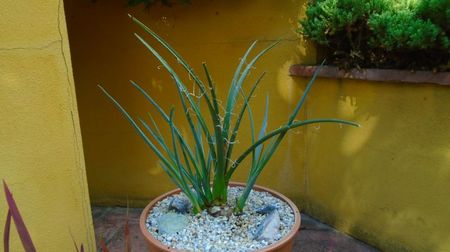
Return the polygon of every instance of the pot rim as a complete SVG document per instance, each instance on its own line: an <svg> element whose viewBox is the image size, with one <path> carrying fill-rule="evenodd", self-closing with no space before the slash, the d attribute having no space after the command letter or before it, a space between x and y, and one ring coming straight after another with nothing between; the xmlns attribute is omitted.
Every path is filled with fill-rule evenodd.
<svg viewBox="0 0 450 252"><path fill-rule="evenodd" d="M288 198L282 194L278 192L268 188L261 186L256 185L252 188L257 191L265 191L287 203L293 211L294 215L294 223L292 228L286 236L271 245L255 251L260 252L267 252L279 247L285 243L291 240L300 229L301 221L301 217L300 212L295 204ZM174 249L164 244L155 238L153 236L148 230L146 226L146 222L148 215L150 211L156 203L174 194L182 192L179 188L177 188L161 195L154 199L145 207L140 216L139 224L141 232L147 241L158 247L160 249L164 251L171 252L180 252L180 250ZM228 186L245 186L245 183L237 182L230 182Z"/></svg>

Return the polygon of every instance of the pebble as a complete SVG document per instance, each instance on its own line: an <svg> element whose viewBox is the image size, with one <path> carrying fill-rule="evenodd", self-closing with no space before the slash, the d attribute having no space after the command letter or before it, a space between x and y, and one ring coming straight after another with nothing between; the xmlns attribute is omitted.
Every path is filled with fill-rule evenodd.
<svg viewBox="0 0 450 252"><path fill-rule="evenodd" d="M181 193L167 198L157 203L147 218L147 228L154 237L163 243L175 249L184 251L245 252L254 251L269 246L289 233L294 223L294 213L287 203L273 196L266 192L252 191L249 196L244 212L240 215L234 215L226 216L218 215L214 217L205 210L196 215L188 214L182 215L187 218L187 225L183 228L174 233L161 232L158 227L158 220L163 216L170 214L178 214L169 209L169 205L175 198L181 200L187 200L187 197ZM274 222L277 218L278 214L278 234L273 236L273 238L256 239L258 231L264 234L262 226L271 227L276 226ZM230 187L228 191L228 196L227 209L231 209L235 206L236 198L240 196L243 188L239 187ZM267 208L269 205L277 208L270 213L257 213L257 211ZM273 215L271 222L266 218ZM271 225L263 225L265 221ZM217 210L221 211L224 209L219 207Z"/></svg>
<svg viewBox="0 0 450 252"><path fill-rule="evenodd" d="M189 222L189 218L185 215L169 212L159 217L157 221L157 226L158 230L162 233L168 234L170 235L178 232L186 228ZM167 236L168 241L173 239L173 237L171 236Z"/></svg>
<svg viewBox="0 0 450 252"><path fill-rule="evenodd" d="M233 214L233 210L231 207L227 206L221 207L217 206L213 206L207 210L209 214L213 216L213 217L224 216L229 217Z"/></svg>
<svg viewBox="0 0 450 252"><path fill-rule="evenodd" d="M174 196L169 205L169 210L173 210L177 213L184 214L188 213L188 212L191 207L191 206L190 202L186 199L175 197Z"/></svg>
<svg viewBox="0 0 450 252"><path fill-rule="evenodd" d="M258 227L255 233L254 238L254 239L259 240L273 241L277 240L277 239L279 235L279 228L281 223L280 216L277 210L273 210L270 214L265 217L265 218Z"/></svg>
<svg viewBox="0 0 450 252"><path fill-rule="evenodd" d="M264 206L264 207L257 210L256 209L256 213L261 214L269 214L276 210L277 208L276 206L272 205L268 205Z"/></svg>

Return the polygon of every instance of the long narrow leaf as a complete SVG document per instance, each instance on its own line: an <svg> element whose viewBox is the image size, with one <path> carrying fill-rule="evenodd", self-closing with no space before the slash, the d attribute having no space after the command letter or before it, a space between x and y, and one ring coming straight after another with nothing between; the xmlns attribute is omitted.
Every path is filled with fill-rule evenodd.
<svg viewBox="0 0 450 252"><path fill-rule="evenodd" d="M176 166L175 161L175 155L170 149L164 140L158 126L150 114L148 114L150 119L155 127L154 131L143 119L139 118L140 121L149 132L155 139L167 154L168 154L172 161L174 166ZM138 89L150 102L158 111L163 117L170 126L170 119L160 106L154 101L146 91L142 89L139 85L132 81L130 81L134 87ZM176 135L181 144L182 150L187 152L193 163L196 168L198 165L197 160L193 156L192 152L189 147L184 140L182 136L177 127L173 125ZM192 178L193 178L192 172L191 174L186 174ZM189 162L187 162L186 165L189 166ZM182 170L186 173L188 171ZM179 176L176 177L180 178Z"/></svg>
<svg viewBox="0 0 450 252"><path fill-rule="evenodd" d="M177 90L179 94L185 113L185 115L190 125L192 131L192 120L189 113L183 97L187 99L197 118L202 126L204 132L208 139L211 138L209 130L204 120L199 108L190 95L187 91L187 89L178 76L172 68L164 58L151 46L141 37L137 34L134 34L146 48L159 60L174 80L177 87ZM204 157L200 165L206 165ZM195 131L191 132L196 135ZM198 141L198 139L195 140Z"/></svg>
<svg viewBox="0 0 450 252"><path fill-rule="evenodd" d="M204 191L202 185L203 174L199 171L198 167L194 165L195 175L193 172L191 167L190 166L190 162L191 162L188 157L184 148L183 149L181 144L180 143L180 147L184 161L184 166L181 167L183 172L188 179L190 184L194 187L196 194L197 192L197 197L198 199L206 204L208 201L207 192ZM179 143L182 141L178 137L177 142Z"/></svg>
<svg viewBox="0 0 450 252"><path fill-rule="evenodd" d="M225 121L229 119L231 117L231 113L232 107L231 109L232 104L236 98L238 91L242 89L238 86L238 79L241 74L242 66L246 63L248 56L255 46L257 42L257 40L255 40L246 51L243 56L240 60L239 64L235 71L230 87L227 98L228 96L226 107L227 107L224 121L224 125L226 126Z"/></svg>
<svg viewBox="0 0 450 252"><path fill-rule="evenodd" d="M166 173L175 185L183 191L187 196L187 193L189 189L188 187L184 187L181 183L179 178L170 170L173 168L170 168L165 164L163 162L159 162L159 163L161 167Z"/></svg>
<svg viewBox="0 0 450 252"><path fill-rule="evenodd" d="M152 106L155 107L160 114L167 123L169 123L169 117L153 98L141 87L136 83L135 82L130 80L130 82L137 90L143 94L145 98L149 101ZM185 141L182 141L183 148L185 148L190 156L194 156L191 150ZM163 135L160 132L158 127L156 123L149 113L149 116L159 135ZM183 140L182 136L178 128L174 125L176 135L182 140Z"/></svg>
<svg viewBox="0 0 450 252"><path fill-rule="evenodd" d="M169 117L159 105L145 90L136 83L132 81L129 82L138 90L138 91L142 93L147 100L151 103L153 107L157 109L157 110L166 122L169 123ZM182 141L183 148L185 148L188 152L190 156L194 156L192 151L184 140L181 133L179 129L174 125L175 132L176 134ZM163 135L159 132L159 129L153 118L149 114L150 119L151 119L153 124L157 130L159 135Z"/></svg>
<svg viewBox="0 0 450 252"><path fill-rule="evenodd" d="M181 167L181 169L176 170L172 168L171 169L172 166L177 167L178 167L182 166L177 166L176 161L175 153L173 153L167 145L162 137L157 135L157 133L153 131L147 123L140 118L139 117L140 122L144 125L144 128L146 128L160 145L168 155L170 158L169 163L170 161L172 165L167 172L175 175L173 176L179 179L180 179L180 174L181 174L185 175L188 179L190 183L195 183L194 175L192 173L189 169L185 169ZM183 154L185 150L183 148ZM186 164L189 165L189 163Z"/></svg>
<svg viewBox="0 0 450 252"><path fill-rule="evenodd" d="M227 200L224 197L226 197L226 188L228 185L225 179L225 174L227 173L227 169L228 161L226 157L227 150L234 144L230 141L226 141L227 139L223 134L221 122L219 116L219 110L217 98L214 85L211 76L205 63L202 63L205 72L213 101L213 105L216 112L212 115L214 127L214 134L216 141L216 151L217 158L213 157L215 164L214 182L213 189L213 193L214 197L218 198L224 202ZM214 149L209 153L214 155ZM205 186L208 187L206 184L210 182L205 181Z"/></svg>
<svg viewBox="0 0 450 252"><path fill-rule="evenodd" d="M172 156L174 155L165 142L161 135L160 135L151 128L142 118L138 117L138 119L144 127L156 141L167 154L171 159L175 158Z"/></svg>
<svg viewBox="0 0 450 252"><path fill-rule="evenodd" d="M254 144L256 140L255 133L255 129L253 115L251 107L248 104L247 108L250 128L251 138L251 144ZM255 150L252 150L252 153L251 170L255 169L257 163L256 158Z"/></svg>
<svg viewBox="0 0 450 252"><path fill-rule="evenodd" d="M204 120L199 107L197 105L188 92L186 87L176 73L164 58L151 46L141 37L138 34L134 34L142 44L158 59L174 80L176 84L178 91L181 92L188 101L196 116L199 121L205 134L210 141L211 135L209 130ZM208 104L208 109L213 110L212 104ZM210 113L214 114L213 112Z"/></svg>
<svg viewBox="0 0 450 252"><path fill-rule="evenodd" d="M201 91L201 96L205 98L208 108L209 112L214 124L218 124L220 121L218 115L219 112L216 99L214 96L214 88L210 84L211 93L213 96L213 102L208 94L205 86L194 71L178 52L172 47L166 41L144 24L137 19L130 15L129 16L131 19L153 37L162 45L176 58L177 62L181 64L192 78ZM164 62L162 57L147 43L142 38L135 34L138 38L153 54L164 66L169 72L176 82L180 82L179 83L185 91L186 87L182 83L174 71L170 67L167 63ZM196 114L198 120L203 120L200 115L199 111L196 107L192 105L192 102L189 97L187 97ZM212 140L209 133L206 128L204 122L202 122L202 127L206 135L209 142ZM203 163L201 168L205 169L205 165ZM212 156L216 156L214 152ZM185 95L189 96L188 94Z"/></svg>
<svg viewBox="0 0 450 252"><path fill-rule="evenodd" d="M257 143L253 144L249 149L257 148L258 144L262 144L266 140L270 139L272 143L270 145L268 152L257 165L256 169L252 169L247 180L245 187L242 193L238 199L237 198L237 203L235 208L235 212L241 212L245 205L247 199L251 191L255 184L258 177L269 160L274 151L275 151L278 138L274 141L274 136L284 134L291 129L297 127L315 123L320 123L324 122L328 123L332 122L336 123L337 122L348 125L360 127L355 123L342 120L338 119L315 119L311 120L307 120L300 122L293 123L285 126L268 134L264 137L259 139ZM240 163L240 157L236 162Z"/></svg>
<svg viewBox="0 0 450 252"><path fill-rule="evenodd" d="M312 78L311 78L306 87L301 98L297 104L294 110L291 114L288 121L288 124L291 124L295 119L298 113L306 100L307 96L309 93L318 76L318 74L320 71L325 62L325 61L326 60L322 61L321 65L317 67L313 74Z"/></svg>
<svg viewBox="0 0 450 252"><path fill-rule="evenodd" d="M11 221L11 211L8 209L5 225L4 230L3 240L4 246L4 252L9 252L10 233Z"/></svg>
<svg viewBox="0 0 450 252"><path fill-rule="evenodd" d="M149 34L153 37L162 45L176 58L177 62L181 64L192 78L201 91L205 97L206 101L209 105L210 107L211 103L210 98L206 92L206 88L205 86L194 71L178 52L167 42L161 37L144 24L137 19L130 15L129 16L129 17Z"/></svg>
<svg viewBox="0 0 450 252"><path fill-rule="evenodd" d="M181 171L181 164L178 153L176 142L175 132L174 130L173 115L174 109L172 108L169 115L172 138L173 151L175 155L176 164L178 168L180 171L181 182L184 187L188 187L185 177ZM193 200L193 196L191 191L189 190L186 192L189 194L185 195L192 200L190 201L195 203L195 200ZM198 211L201 211L200 207L197 205L196 207L194 204L194 208Z"/></svg>
<svg viewBox="0 0 450 252"><path fill-rule="evenodd" d="M169 117L167 114L152 97L139 85L135 82L131 80L130 81L130 82L138 91L142 93L147 100L153 105L161 115L166 122L169 122Z"/></svg>
<svg viewBox="0 0 450 252"><path fill-rule="evenodd" d="M244 54L242 58L241 58L237 68L236 69L232 79L227 98L226 108L224 117L224 121L223 123L224 129L228 129L231 120L232 110L232 106L233 108L232 102L235 102L235 94L237 94L237 91L241 90L241 88L237 88L237 81L241 73L241 70L244 64L246 63L248 56L255 46L257 42L257 40L255 40L249 47ZM227 134L226 130L225 130L223 135Z"/></svg>
<svg viewBox="0 0 450 252"><path fill-rule="evenodd" d="M230 163L232 153L240 125L241 122L246 110L249 105L250 100L253 96L253 94L256 89L265 75L264 71L260 76L255 82L252 86L250 91L248 95L244 98L244 103L242 106L234 125L229 142L231 143L228 147L226 155L226 167L229 167L229 161Z"/></svg>
<svg viewBox="0 0 450 252"><path fill-rule="evenodd" d="M206 63L202 63L203 68L206 76L207 77L208 87L209 87L212 99L213 106L215 110L215 114L218 115L220 111L219 112L219 108L217 98L215 91L215 88L213 84L212 78L208 70Z"/></svg>
<svg viewBox="0 0 450 252"><path fill-rule="evenodd" d="M188 177L190 183L194 184L193 185L198 187L198 179L195 178L196 175L193 174L190 167L190 163L191 161L194 165L196 172L196 174L200 174L196 165L196 163L194 158L191 153L185 154L189 151L184 148L183 144L180 144L180 148L181 148L184 156L186 168L188 169L181 169L182 173L186 176ZM144 126L150 133L165 151L169 156L174 163L172 164L175 165L175 154L173 153L165 142L156 124L156 123L151 116L152 115L149 115L156 129L156 133L143 119L139 118L140 121ZM183 141L181 136L177 136L179 142L182 143ZM190 159L187 159L189 155Z"/></svg>
<svg viewBox="0 0 450 252"><path fill-rule="evenodd" d="M258 167L250 172L250 177L254 176L255 177L254 182L250 182L253 178L249 178L249 179L246 185L247 188L252 188L255 182L256 182L256 178L261 172L274 153L284 137L287 132L286 131L279 134L276 139L267 151L262 155L261 160L258 164ZM322 65L318 68L319 70L315 71L304 92L301 98L297 104L293 112L292 112L286 125L291 125L294 121L298 113L302 107L310 90L318 75L320 69L324 62L322 62ZM241 196L244 197L242 201L246 200L246 196Z"/></svg>
<svg viewBox="0 0 450 252"><path fill-rule="evenodd" d="M261 144L252 151L252 159L250 173L251 175L257 169L259 160L260 158L261 151L264 144ZM268 96L266 96L266 103L264 115L263 120L258 136L258 140L262 138L264 135L266 131L268 118L268 111L269 103ZM251 138L251 144L255 144L255 129L253 117L251 107L250 105L246 105L248 106L248 111L250 124Z"/></svg>
<svg viewBox="0 0 450 252"><path fill-rule="evenodd" d="M196 189L199 193L200 196L204 198L205 203L209 204L209 202L212 202L212 196L210 188L210 183L207 168L207 160L203 165L202 164L199 171L199 166L194 164L193 166L195 170L198 185L196 186L200 189ZM199 138L200 145L196 150L196 157L200 160L205 160L205 154L203 144L202 132L201 125L197 119L196 133ZM198 106L200 106L201 98L198 98ZM186 155L183 149L183 155L186 160ZM200 161L196 161L197 163Z"/></svg>
<svg viewBox="0 0 450 252"><path fill-rule="evenodd" d="M233 89L237 82L239 76L240 76L243 65L245 64L248 57L248 56L258 42L256 39L249 47L244 54L242 58L241 58L237 68L236 69L230 86L229 95L233 92Z"/></svg>
<svg viewBox="0 0 450 252"><path fill-rule="evenodd" d="M153 136L156 141L163 149L167 154L171 160L167 160L174 166L176 166L175 158L175 154L173 153L165 142L161 135L153 130L143 119L139 118L138 117L139 120L143 125L146 130ZM188 177L190 183L196 183L196 180L189 167L187 168L189 169L181 169L182 173L186 176ZM181 147L183 151L183 154L187 153L186 152L185 147L184 149L182 144ZM186 166L189 166L189 162L187 160L186 162ZM179 174L179 171L173 171L175 174ZM181 137L178 137L178 139L181 143ZM195 163L195 161L191 161L193 162ZM196 167L195 165L193 166Z"/></svg>
<svg viewBox="0 0 450 252"><path fill-rule="evenodd" d="M229 94L227 102L225 116L223 126L223 132L224 136L227 136L230 125L231 117L236 101L237 95L242 86L244 81L252 68L257 61L266 53L271 49L277 45L280 41L275 42L264 49L254 57L250 63L246 66L237 82L236 82L232 88L233 89L231 93Z"/></svg>
<svg viewBox="0 0 450 252"><path fill-rule="evenodd" d="M173 169L172 164L167 159L154 144L147 136L142 130L139 126L124 108L121 106L119 102L112 97L104 88L99 85L98 87L102 90L105 94L115 105L119 110L125 117L144 141L153 151L158 157L167 167L171 167L173 171ZM174 177L178 179L180 178L176 176Z"/></svg>
<svg viewBox="0 0 450 252"><path fill-rule="evenodd" d="M198 164L199 162L202 167L206 167L206 160L203 153L203 149L201 137L201 133L199 135L194 124L192 117L190 116L189 109L186 104L182 95L181 91L178 89L178 93L185 113L185 116L188 122L189 126L190 129L193 135L195 143L196 153L198 155L199 159L197 162ZM197 117L199 124L201 124L199 118ZM171 137L175 137L175 127L174 130L174 135ZM172 122L170 127L174 126Z"/></svg>
<svg viewBox="0 0 450 252"><path fill-rule="evenodd" d="M268 123L268 118L269 102L269 98L270 97L266 96L266 103L265 110L264 114L263 121L260 131L258 135L258 140L262 138L266 132L267 127ZM263 144L261 144L261 145L257 147L255 151L257 152L255 154L257 158L258 160L261 153L261 150L263 146Z"/></svg>
<svg viewBox="0 0 450 252"><path fill-rule="evenodd" d="M230 143L224 142L221 123L219 116L219 110L217 98L215 92L215 88L213 84L212 78L205 63L202 64L207 78L208 84L213 100L213 104L214 114L211 108L210 110L213 121L214 133L216 143L216 151L215 167L213 189L213 197L220 200L224 202L226 201L226 189L227 185L225 180L226 168L226 150ZM204 181L205 190L209 191L209 181ZM210 151L210 153L214 154L214 150Z"/></svg>
<svg viewBox="0 0 450 252"><path fill-rule="evenodd" d="M309 81L301 98L297 104L294 110L289 117L288 121L285 126L287 126L291 125L294 121L298 113L302 107L311 88L315 81L317 77L321 67L324 63L325 61L322 62L322 63L314 73L310 81ZM268 149L262 158L262 159L268 161L273 154L284 137L287 131L285 131L278 134L277 138L272 145L271 144L269 151ZM264 168L264 164L260 166ZM251 171L252 173L255 171Z"/></svg>
<svg viewBox="0 0 450 252"><path fill-rule="evenodd" d="M263 137L257 141L244 151L236 160L232 165L227 175L227 179L231 178L232 175L242 161L257 147L273 137L284 133L292 129L310 124L319 123L339 123L356 127L360 127L360 125L356 123L349 121L338 119L329 118L331 119L314 119L295 122L290 125L286 125L282 127L272 131L268 133Z"/></svg>
<svg viewBox="0 0 450 252"><path fill-rule="evenodd" d="M3 185L6 199L9 209L12 218L15 224L16 228L17 231L21 240L23 247L26 252L35 252L36 250L33 243L30 235L26 227L22 217L15 201L5 181L3 181Z"/></svg>

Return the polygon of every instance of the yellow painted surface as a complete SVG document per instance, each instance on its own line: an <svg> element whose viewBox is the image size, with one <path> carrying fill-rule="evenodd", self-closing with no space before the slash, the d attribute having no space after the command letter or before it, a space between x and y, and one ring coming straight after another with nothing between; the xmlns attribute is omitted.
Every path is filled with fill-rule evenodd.
<svg viewBox="0 0 450 252"><path fill-rule="evenodd" d="M314 63L315 53L312 48L301 43L294 31L303 1L192 1L192 5L177 5L171 8L156 6L149 9L125 7L121 1L84 1L66 0L66 8L86 161L91 198L94 204L125 204L128 199L132 205L142 205L173 186L158 165L155 156L150 152L121 115L96 87L100 82L135 116L144 116L147 111L156 113L127 81L131 79L141 84L167 110L171 104L178 105L174 87L167 74L153 57L133 36L133 32L144 33L127 18L127 13L133 14L165 38L201 73L200 63L206 61L222 96L227 92L234 68L244 51L254 39L262 40L258 49L279 38L283 39L282 44L270 52L256 67L250 76L253 80L261 71L267 71L267 76L253 102L257 122L261 122L265 96L269 92L271 105L269 127L273 129L281 125L302 93L305 79L288 77L288 68L292 63ZM313 126L291 132L269 164L258 183L278 190L292 198L305 211L339 228L387 251L415 250L420 251L450 251L449 229L450 223L450 145L450 122L448 110L450 106L450 92L447 86L425 85L326 80L317 82L299 118L336 117L358 121L364 126L359 129L329 125ZM247 124L242 127L238 150L247 145L249 133ZM242 168L235 180L243 181L246 176L246 170ZM181 110L176 111L178 122L183 123Z"/></svg>
<svg viewBox="0 0 450 252"><path fill-rule="evenodd" d="M78 243L83 243L87 251L94 251L94 239L81 139L74 89L65 19L62 1L0 1L2 12L0 16L0 125L0 178L6 180L15 198L38 251L70 251L74 249L71 234ZM11 235L11 251L23 251L18 235L13 227ZM0 195L0 225L3 227L7 211L3 190ZM0 235L3 238L3 228L1 228Z"/></svg>
<svg viewBox="0 0 450 252"><path fill-rule="evenodd" d="M314 88L307 105L307 113L309 118L329 116L344 118L360 122L363 127L356 130L350 130L336 126L307 127L307 155L304 169L306 174L307 188L305 199L307 210L321 219L333 224L340 230L357 236L368 242L388 251L450 251L450 113L450 88L431 84L415 84L381 83L346 80L342 81L321 79Z"/></svg>
<svg viewBox="0 0 450 252"><path fill-rule="evenodd" d="M100 1L95 2L67 0L66 8L83 138L91 200L95 204L125 204L127 197L132 204L144 205L149 200L174 186L159 166L156 158L137 135L120 113L95 85L101 84L108 90L135 116L144 116L147 111L153 113L168 137L169 129L147 102L143 96L128 83L130 79L140 83L167 111L171 104L179 105L176 111L176 119L180 124L185 122L180 108L174 85L167 74L157 61L134 37L133 32L144 33L128 18L127 13L133 14L168 40L199 73L203 75L201 63L207 62L221 97L226 95L235 68L248 46L256 39L261 41L257 47L258 51L281 37L282 43L270 52L254 69L247 84L247 89L261 72L267 71L266 77L257 93L253 108L258 126L262 119L266 92L270 95L270 128L276 128L286 120L300 93L300 85L286 74L289 66L301 59L299 42L295 29L300 6L298 1L258 1L257 5L252 1L192 1L192 5L177 5L171 8L156 6L146 9L142 7L126 8L121 1L112 2ZM303 179L303 143L302 131L288 137L259 180L259 184L268 185L298 199L302 187L294 185ZM249 144L249 124L243 124L236 154ZM244 181L247 176L247 171L244 166L234 180ZM193 83L175 62L171 60L190 87Z"/></svg>

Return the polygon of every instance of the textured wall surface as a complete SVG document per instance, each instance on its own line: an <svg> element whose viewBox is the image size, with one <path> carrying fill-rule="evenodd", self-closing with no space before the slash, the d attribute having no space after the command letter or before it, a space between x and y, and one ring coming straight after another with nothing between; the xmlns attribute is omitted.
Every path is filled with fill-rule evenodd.
<svg viewBox="0 0 450 252"><path fill-rule="evenodd" d="M192 1L192 5L177 5L171 8L158 6L127 8L119 0L115 3L100 1L70 1L65 2L82 130L91 200L95 204L124 204L127 198L134 204L145 204L150 199L174 187L158 164L156 158L137 135L120 113L100 91L96 85L100 83L107 89L135 116L146 116L146 112L153 113L164 132L169 135L169 129L147 102L143 96L127 82L131 79L142 85L167 110L174 103L177 107L175 113L177 122L185 123L173 82L157 61L134 36L133 32L145 33L126 16L129 11L168 40L203 77L201 62L207 62L221 97L227 94L234 69L247 48L255 39L260 40L257 51L282 38L281 44L268 53L254 69L245 88L249 88L260 73L268 71L254 99L253 106L257 126L262 120L266 93L270 95L270 117L269 128L274 129L287 120L289 112L300 95L301 86L286 74L290 65L298 61L305 49L299 42L295 30L300 6L297 1L258 1L257 5L247 1ZM303 175L303 136L299 130L296 134L290 134L261 177L258 183L273 187L299 200ZM247 122L242 125L236 153L249 145L249 126ZM194 84L172 58L167 58L179 71L189 87ZM247 176L247 168L243 165L235 180L243 181ZM145 36L165 56L169 55L149 37ZM188 128L184 126L183 130L188 133Z"/></svg>
<svg viewBox="0 0 450 252"><path fill-rule="evenodd" d="M0 1L2 12L0 16L0 114L1 121L0 132L0 178L8 182L38 251L70 251L74 249L71 234L78 243L83 242L88 251L94 251L94 239L87 184L73 80L64 12L62 1ZM12 251L23 251L15 229L11 229ZM2 191L0 198L0 225L4 224L7 211ZM3 227L0 232L3 237Z"/></svg>
<svg viewBox="0 0 450 252"><path fill-rule="evenodd" d="M144 33L127 18L127 13L133 14L169 41L200 72L203 60L208 64L221 94L226 93L235 66L248 45L255 39L261 40L258 49L277 39L282 38L282 44L271 51L253 70L247 88L260 72L267 71L267 75L254 100L253 107L257 123L261 122L266 92L270 95L270 129L278 127L285 119L304 89L305 79L288 77L288 67L295 63L312 63L315 57L315 51L303 43L294 32L303 1L192 1L191 5L176 5L171 8L156 6L149 8L128 8L120 2L66 0L66 9L88 177L93 204L126 204L127 198L133 205L141 205L173 186L159 167L155 158L121 115L96 87L100 82L135 116L155 112L128 82L129 78L141 84L167 109L173 104L179 107L173 83L157 61L133 36L133 32ZM450 147L449 88L432 85L419 85L328 80L322 79L317 82L299 118L336 117L359 121L363 127L359 129L336 125L320 125L297 130L289 134L257 183L280 190L296 201L303 210L326 221L344 231L388 251L416 250L421 251L450 251L449 229L450 223ZM244 124L240 134L238 149L248 144L248 124ZM246 169L242 169L236 178L241 181L246 178ZM183 123L182 112L178 109L176 113L178 122ZM146 36L157 49L162 49Z"/></svg>
<svg viewBox="0 0 450 252"><path fill-rule="evenodd" d="M314 88L307 105L307 115L312 118L330 116L345 118L357 121L362 125L361 129L346 132L329 125L323 125L319 128L309 127L307 132L305 169L307 185L305 205L309 212L342 230L389 251L450 251L450 130L450 87L427 84L409 84L368 82L347 80L341 81L321 79Z"/></svg>

